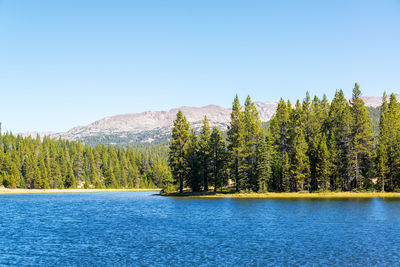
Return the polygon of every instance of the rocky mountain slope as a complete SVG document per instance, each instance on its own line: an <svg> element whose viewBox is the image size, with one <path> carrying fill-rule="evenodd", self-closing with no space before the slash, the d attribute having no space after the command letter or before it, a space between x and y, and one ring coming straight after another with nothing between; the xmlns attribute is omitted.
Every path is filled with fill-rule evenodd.
<svg viewBox="0 0 400 267"><path fill-rule="evenodd" d="M168 111L148 111L140 113L118 115L104 118L85 126L77 126L66 132L60 133L39 133L42 136L48 136L56 138L60 137L75 141L79 139L83 142L91 144L102 143L120 145L143 143L158 143L167 140L170 136L172 124L178 110L182 110L193 128L197 130L201 127L201 122L205 114L210 122L211 126L217 126L225 131L230 121L230 109L214 105L209 105L202 107L184 107L172 109ZM260 114L261 120L265 122L270 120L275 112L277 105L275 102L255 102L256 106ZM367 106L373 107L377 107L381 105L381 97L375 97L367 96L363 98ZM23 134L25 135L36 136L38 133L32 132Z"/></svg>
<svg viewBox="0 0 400 267"><path fill-rule="evenodd" d="M53 138L60 137L71 140L76 140L80 139L83 142L91 144L102 143L120 145L139 143L158 143L167 140L170 135L173 122L176 117L176 113L181 110L187 118L192 128L199 130L202 124L202 120L206 114L212 127L216 126L225 131L230 120L230 109L214 105L209 105L202 107L186 107L176 108L166 111L148 111L140 113L117 115L101 119L85 126L78 126L73 128L66 132L60 133L41 133L33 132L22 134L25 135L35 136L38 134L41 136L49 136ZM271 103L255 102L256 106L260 113L260 117L262 121L268 121L274 113L278 103Z"/></svg>

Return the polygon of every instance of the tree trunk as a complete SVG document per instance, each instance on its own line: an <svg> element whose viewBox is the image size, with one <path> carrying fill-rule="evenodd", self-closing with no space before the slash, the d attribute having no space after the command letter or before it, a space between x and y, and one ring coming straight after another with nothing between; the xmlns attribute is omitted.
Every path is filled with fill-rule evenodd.
<svg viewBox="0 0 400 267"><path fill-rule="evenodd" d="M180 183L179 187L180 193L183 193L183 178L181 173L180 176L179 183Z"/></svg>
<svg viewBox="0 0 400 267"><path fill-rule="evenodd" d="M356 187L358 186L359 182L359 167L358 158L358 154L356 151L355 166L355 171Z"/></svg>
<svg viewBox="0 0 400 267"><path fill-rule="evenodd" d="M236 192L240 191L239 190L238 183L238 174L239 176L238 171L238 159L236 155L235 162L235 182Z"/></svg>
<svg viewBox="0 0 400 267"><path fill-rule="evenodd" d="M203 188L206 193L208 190L208 183L207 178L207 174L204 170L203 175Z"/></svg>
<svg viewBox="0 0 400 267"><path fill-rule="evenodd" d="M219 152L215 151L214 164L214 192L217 192L217 166L218 153Z"/></svg>

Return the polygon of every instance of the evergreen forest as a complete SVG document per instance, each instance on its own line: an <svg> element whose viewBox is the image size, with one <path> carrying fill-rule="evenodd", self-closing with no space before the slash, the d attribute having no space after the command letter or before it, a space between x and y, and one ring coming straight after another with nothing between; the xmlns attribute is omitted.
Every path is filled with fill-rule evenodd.
<svg viewBox="0 0 400 267"><path fill-rule="evenodd" d="M36 138L16 136L7 133L0 136L0 184L8 188L47 189L82 188L150 188L161 187L162 179L168 179L171 174L166 160L167 150L165 146L160 145L149 147L122 148L98 144L94 147L77 142L71 142L66 140L45 138Z"/></svg>
<svg viewBox="0 0 400 267"><path fill-rule="evenodd" d="M294 103L281 99L275 114L266 126L261 123L257 110L249 95L242 107L237 94L233 102L230 124L225 137L217 127L212 128L205 116L201 131L198 135L190 126L185 116L179 111L175 120L170 141L168 160L172 175L164 184L164 190L168 192L188 188L193 191L215 191L230 188L236 191L255 192L294 192L305 191L309 192L328 191L400 191L400 106L394 94L383 96L382 106L377 109L367 108L361 97L361 90L356 82L350 100L346 99L342 90L337 90L333 99L330 103L325 96L311 98L308 92L305 98Z"/></svg>
<svg viewBox="0 0 400 267"><path fill-rule="evenodd" d="M384 95L381 107L377 108L366 107L359 86L355 84L351 100L346 99L342 90L338 90L330 103L325 96L311 98L308 92L305 98L294 103L281 99L275 114L269 122L261 122L254 103L249 95L242 107L237 94L234 100L228 129L223 131L216 127L212 127L205 116L200 133L191 128L183 113L179 110L172 130L172 136L168 144L140 145L121 147L99 144L84 144L80 142L48 138L15 136L10 133L0 134L0 185L9 188L46 189L81 188L162 188L166 192L190 190L196 192L228 189L236 191L255 192L382 191L400 191L400 105L394 94Z"/></svg>

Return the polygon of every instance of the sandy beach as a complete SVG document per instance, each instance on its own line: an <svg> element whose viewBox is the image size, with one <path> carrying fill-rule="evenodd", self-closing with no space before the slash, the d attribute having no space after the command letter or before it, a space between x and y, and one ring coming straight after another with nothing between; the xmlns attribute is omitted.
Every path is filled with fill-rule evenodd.
<svg viewBox="0 0 400 267"><path fill-rule="evenodd" d="M167 197L188 198L233 198L240 199L238 198L247 199L295 199L293 198L302 199L317 199L324 198L331 199L364 198L396 198L400 199L400 193L388 192L334 192L312 193L302 193L298 192L290 193L210 193L212 192L204 193L201 192L197 193L186 192L188 193L181 193L162 194Z"/></svg>

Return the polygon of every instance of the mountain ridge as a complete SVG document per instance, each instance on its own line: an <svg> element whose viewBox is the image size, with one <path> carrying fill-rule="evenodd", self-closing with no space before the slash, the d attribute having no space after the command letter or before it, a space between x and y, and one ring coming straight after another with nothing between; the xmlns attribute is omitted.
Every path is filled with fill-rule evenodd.
<svg viewBox="0 0 400 267"><path fill-rule="evenodd" d="M42 133L35 132L23 133L22 136L48 136L52 138L62 138L70 140L76 140L80 139L83 142L91 144L102 143L117 145L122 145L140 143L155 143L164 141L168 139L171 131L176 114L180 109L187 118L193 129L199 130L201 126L204 116L207 116L212 127L217 126L222 130L226 130L230 120L231 109L222 107L214 104L210 104L202 107L196 107L184 106L164 111L145 111L138 113L119 114L103 118L86 125L74 127L65 132L55 133L48 132ZM256 101L255 105L260 114L260 119L264 122L269 121L275 112L278 104L277 102L264 102ZM364 103L370 107L377 107L381 105L382 97L367 96L363 96Z"/></svg>

